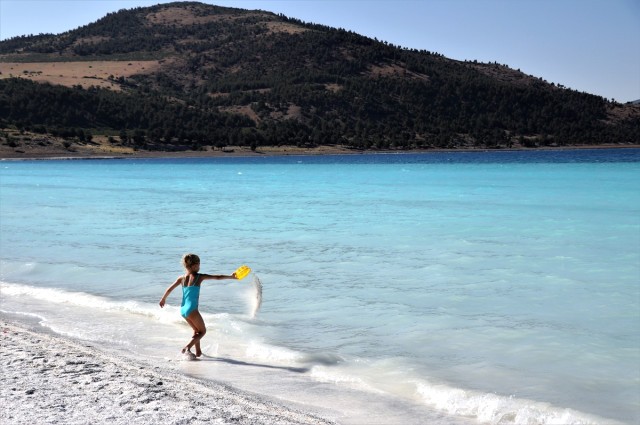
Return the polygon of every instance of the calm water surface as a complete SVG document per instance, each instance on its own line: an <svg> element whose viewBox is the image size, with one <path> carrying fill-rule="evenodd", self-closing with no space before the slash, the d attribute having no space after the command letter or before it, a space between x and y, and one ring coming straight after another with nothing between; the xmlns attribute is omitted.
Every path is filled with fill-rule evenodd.
<svg viewBox="0 0 640 425"><path fill-rule="evenodd" d="M545 152L504 152L244 158L0 162L1 312L35 318L54 331L172 364L185 373L223 381L324 411L345 423L547 423L638 423L640 414L640 149ZM224 281L203 286L200 305L210 331L203 341L209 362L176 362L176 353L191 335L178 313L180 298L177 290L162 311L156 305L165 288L181 273L180 256L187 251L200 254L204 273L231 273L239 264L249 264L264 285L264 305L255 320L249 316L253 276L239 282Z"/></svg>

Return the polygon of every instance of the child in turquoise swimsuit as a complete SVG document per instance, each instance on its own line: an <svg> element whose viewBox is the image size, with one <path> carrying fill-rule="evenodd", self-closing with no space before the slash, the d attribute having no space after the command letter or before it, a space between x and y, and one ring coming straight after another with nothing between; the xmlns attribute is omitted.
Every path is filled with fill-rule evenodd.
<svg viewBox="0 0 640 425"><path fill-rule="evenodd" d="M183 290L181 309L181 315L193 329L194 333L190 342L182 349L182 353L187 354L192 358L199 357L202 355L200 341L206 333L206 327L202 317L198 310L199 297L201 284L205 280L237 279L235 273L231 275L211 275L198 273L200 268L200 260L198 256L194 254L185 254L182 259L182 263L187 275L178 277L174 283L168 287L159 303L160 307L164 307L166 300L169 295L177 286L182 285L182 292ZM195 356L190 350L195 344L196 350Z"/></svg>

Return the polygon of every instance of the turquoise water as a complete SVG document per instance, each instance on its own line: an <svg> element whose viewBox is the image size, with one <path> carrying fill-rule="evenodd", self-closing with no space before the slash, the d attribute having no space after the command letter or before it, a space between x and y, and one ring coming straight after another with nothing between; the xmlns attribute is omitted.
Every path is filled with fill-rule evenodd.
<svg viewBox="0 0 640 425"><path fill-rule="evenodd" d="M0 162L1 312L34 317L51 330L155 359L175 361L175 354L191 335L179 315L179 290L162 310L156 305L165 288L181 273L180 258L185 251L200 254L203 273L230 273L241 264L249 264L264 285L263 307L255 319L250 319L251 277L239 282L223 281L202 287L201 308L210 331L202 342L206 353L219 361L176 363L188 374L227 381L305 405L337 408L345 423L375 423L366 404L376 401L378 423L438 423L599 423L640 422L640 149L579 151L449 153L307 157Z"/></svg>

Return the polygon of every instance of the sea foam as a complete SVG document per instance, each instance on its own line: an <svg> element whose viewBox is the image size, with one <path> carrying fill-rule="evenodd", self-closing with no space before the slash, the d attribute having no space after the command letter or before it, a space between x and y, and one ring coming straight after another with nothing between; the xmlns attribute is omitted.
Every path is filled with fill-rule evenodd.
<svg viewBox="0 0 640 425"><path fill-rule="evenodd" d="M503 396L491 393L484 393L456 388L445 385L436 385L424 382L416 382L416 390L426 404L451 415L473 417L482 423L499 424L555 424L559 425L572 424L620 424L618 422L566 408L557 407L550 404L509 396Z"/></svg>
<svg viewBox="0 0 640 425"><path fill-rule="evenodd" d="M180 322L177 318L177 307L169 307L164 311L151 304L135 301L116 301L103 297L82 292L72 291L47 287L37 287L28 285L16 284L5 282L0 282L0 292L4 295L16 297L22 297L27 296L37 300L44 301L55 304L69 305L94 309L106 312L121 312L146 316L162 322L169 323Z"/></svg>

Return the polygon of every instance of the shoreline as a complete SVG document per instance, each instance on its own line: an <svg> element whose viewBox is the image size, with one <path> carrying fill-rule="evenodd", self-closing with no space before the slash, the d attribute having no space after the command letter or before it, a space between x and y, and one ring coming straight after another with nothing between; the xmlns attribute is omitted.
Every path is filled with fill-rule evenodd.
<svg viewBox="0 0 640 425"><path fill-rule="evenodd" d="M361 155L390 154L410 154L488 152L528 152L615 149L640 149L640 144L607 144L601 145L549 146L532 148L520 147L492 149L481 148L433 149L392 150L360 150L352 149L342 146L322 146L315 148L281 147L265 147L254 151L246 147L233 147L227 150L183 151L176 152L164 151L135 151L124 153L111 153L87 150L79 154L75 152L60 152L50 153L41 151L30 153L0 152L0 161L67 160L165 159L208 158L237 158L260 157L303 156Z"/></svg>
<svg viewBox="0 0 640 425"><path fill-rule="evenodd" d="M255 424L304 424L327 425L335 422L280 404L258 395L242 391L225 384L189 377L169 368L122 356L95 347L95 343L75 340L34 328L23 323L16 322L2 315L0 319L0 362L2 366L3 384L0 388L0 422L13 424L44 423L82 424L89 423L139 424L218 423Z"/></svg>

